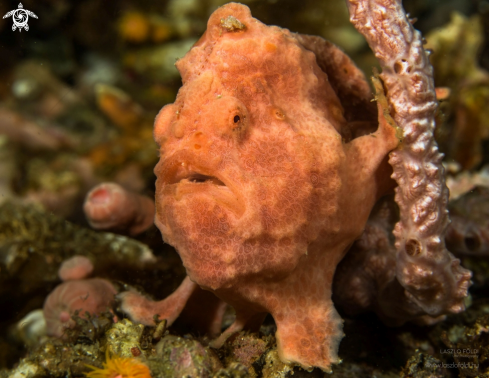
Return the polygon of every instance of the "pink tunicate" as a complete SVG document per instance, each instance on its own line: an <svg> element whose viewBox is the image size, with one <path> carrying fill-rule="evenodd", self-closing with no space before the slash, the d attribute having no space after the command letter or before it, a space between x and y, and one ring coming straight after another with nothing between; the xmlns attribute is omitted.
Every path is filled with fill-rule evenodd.
<svg viewBox="0 0 489 378"><path fill-rule="evenodd" d="M72 328L75 324L71 317L78 309L80 317L84 317L86 312L95 315L111 309L114 302L114 296L118 293L113 285L107 280L98 278L93 279L75 280L65 282L56 287L52 293L46 298L43 309L46 322L47 335L62 338L66 328Z"/></svg>
<svg viewBox="0 0 489 378"><path fill-rule="evenodd" d="M69 259L64 261L61 265L58 272L59 278L63 281L73 280L77 280L85 278L92 273L94 268L92 262L87 257L78 255L72 257Z"/></svg>
<svg viewBox="0 0 489 378"><path fill-rule="evenodd" d="M114 183L102 183L91 190L87 196L84 205L84 211L88 221L93 228L101 230L115 230L126 231L131 235L137 235L152 226L154 219L154 201L148 197L133 193Z"/></svg>

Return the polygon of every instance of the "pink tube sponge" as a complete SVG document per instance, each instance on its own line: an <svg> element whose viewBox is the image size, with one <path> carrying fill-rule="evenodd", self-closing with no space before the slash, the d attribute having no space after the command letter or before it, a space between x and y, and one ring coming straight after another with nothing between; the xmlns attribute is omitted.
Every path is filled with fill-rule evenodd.
<svg viewBox="0 0 489 378"><path fill-rule="evenodd" d="M74 322L71 317L77 309L81 317L85 317L85 312L95 315L105 311L110 310L114 302L114 297L117 293L113 285L107 280L98 278L68 281L57 286L53 292L46 298L43 309L46 322L47 332L48 336L63 337L66 328L70 328L74 326Z"/></svg>
<svg viewBox="0 0 489 378"><path fill-rule="evenodd" d="M73 280L77 280L85 278L91 274L94 268L91 260L84 256L77 255L69 259L64 261L61 265L58 272L59 278L63 281Z"/></svg>
<svg viewBox="0 0 489 378"><path fill-rule="evenodd" d="M131 235L136 235L151 227L154 221L154 201L148 197L127 191L119 185L114 183L102 183L91 190L87 195L84 205L85 214L89 223L93 228L101 230L114 230L127 232Z"/></svg>

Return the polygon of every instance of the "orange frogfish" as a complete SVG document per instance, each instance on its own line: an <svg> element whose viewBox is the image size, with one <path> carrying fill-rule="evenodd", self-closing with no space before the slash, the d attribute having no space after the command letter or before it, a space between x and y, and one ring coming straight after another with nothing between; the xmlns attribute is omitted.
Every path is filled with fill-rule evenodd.
<svg viewBox="0 0 489 378"><path fill-rule="evenodd" d="M394 124L378 104L379 111L364 75L338 48L318 37L299 35L278 27L265 25L251 16L248 7L234 2L217 9L209 19L206 32L187 54L175 63L184 80L175 102L164 107L156 118L154 136L160 148L160 160L156 167L156 223L166 242L174 246L180 255L189 277L179 290L187 298L193 284L213 293L236 310L236 322L212 344L218 346L232 333L244 328L257 327L269 312L276 322L278 350L282 361L298 364L305 368L318 367L328 371L331 364L338 362L338 346L343 335L342 322L331 300L333 275L336 267L356 239L361 235L375 202L395 186L387 160L388 155L399 143ZM135 319L150 324L154 309L149 300L138 302L133 293L122 297L122 309Z"/></svg>

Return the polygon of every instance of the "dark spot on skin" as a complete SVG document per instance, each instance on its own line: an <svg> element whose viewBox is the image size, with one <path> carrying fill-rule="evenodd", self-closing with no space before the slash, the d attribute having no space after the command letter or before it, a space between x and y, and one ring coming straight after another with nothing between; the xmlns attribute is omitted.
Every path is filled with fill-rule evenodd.
<svg viewBox="0 0 489 378"><path fill-rule="evenodd" d="M240 121L240 116L238 115L236 115L233 120L234 122L235 123L241 122Z"/></svg>

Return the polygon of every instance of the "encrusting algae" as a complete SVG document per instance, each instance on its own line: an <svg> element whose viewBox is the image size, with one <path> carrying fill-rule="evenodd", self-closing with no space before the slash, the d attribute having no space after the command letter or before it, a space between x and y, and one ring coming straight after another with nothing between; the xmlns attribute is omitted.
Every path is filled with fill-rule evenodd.
<svg viewBox="0 0 489 378"><path fill-rule="evenodd" d="M94 370L86 374L86 378L151 378L150 369L144 364L135 358L123 358L116 355L112 355L107 347L106 356L106 361L103 365L102 369L89 365L86 366Z"/></svg>

